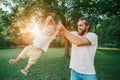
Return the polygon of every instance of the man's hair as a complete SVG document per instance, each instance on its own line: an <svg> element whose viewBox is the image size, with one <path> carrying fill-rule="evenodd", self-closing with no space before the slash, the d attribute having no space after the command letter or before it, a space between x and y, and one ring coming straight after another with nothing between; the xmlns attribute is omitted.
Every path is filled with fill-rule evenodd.
<svg viewBox="0 0 120 80"><path fill-rule="evenodd" d="M79 20L77 21L85 20L85 25L89 25L89 28L91 26L91 22L90 22L89 18L85 17L83 18L79 18Z"/></svg>

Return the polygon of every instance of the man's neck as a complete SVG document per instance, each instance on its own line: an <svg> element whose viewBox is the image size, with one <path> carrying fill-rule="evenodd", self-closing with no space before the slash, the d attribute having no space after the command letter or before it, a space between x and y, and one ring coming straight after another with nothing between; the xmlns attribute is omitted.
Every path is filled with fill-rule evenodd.
<svg viewBox="0 0 120 80"><path fill-rule="evenodd" d="M81 35L79 33L79 35L83 37L84 36L89 32L87 30L85 33Z"/></svg>

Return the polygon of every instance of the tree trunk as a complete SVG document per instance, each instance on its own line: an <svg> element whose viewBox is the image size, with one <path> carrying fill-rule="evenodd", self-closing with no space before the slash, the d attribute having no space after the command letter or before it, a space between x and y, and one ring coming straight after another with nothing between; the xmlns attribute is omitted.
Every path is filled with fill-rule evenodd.
<svg viewBox="0 0 120 80"><path fill-rule="evenodd" d="M66 37L64 37L65 45L65 49L64 56L68 58L70 57L69 50L69 42Z"/></svg>
<svg viewBox="0 0 120 80"><path fill-rule="evenodd" d="M69 50L69 42L66 37L64 37L65 45L65 49L64 56L68 58L70 57ZM64 16L62 19L63 26L64 25L66 28L66 21Z"/></svg>

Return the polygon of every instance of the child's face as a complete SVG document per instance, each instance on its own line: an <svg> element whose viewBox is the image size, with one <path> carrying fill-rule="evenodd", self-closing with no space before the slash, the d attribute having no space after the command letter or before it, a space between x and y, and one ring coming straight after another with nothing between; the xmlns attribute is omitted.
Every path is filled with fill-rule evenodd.
<svg viewBox="0 0 120 80"><path fill-rule="evenodd" d="M50 36L51 36L55 33L56 29L55 26L49 25L46 27L45 33L49 35Z"/></svg>

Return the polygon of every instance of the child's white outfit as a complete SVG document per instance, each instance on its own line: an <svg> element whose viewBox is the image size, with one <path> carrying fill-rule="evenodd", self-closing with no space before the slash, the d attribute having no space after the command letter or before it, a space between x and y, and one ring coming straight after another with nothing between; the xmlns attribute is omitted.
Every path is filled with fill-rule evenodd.
<svg viewBox="0 0 120 80"><path fill-rule="evenodd" d="M45 35L44 32L40 33L36 39L34 40L32 45L26 46L23 50L19 55L19 57L24 58L28 58L29 57L28 63L33 64L35 64L38 59L40 58L42 51L47 51L48 48L51 41L56 38L56 36L58 32L57 30L51 37L50 35L50 37Z"/></svg>

